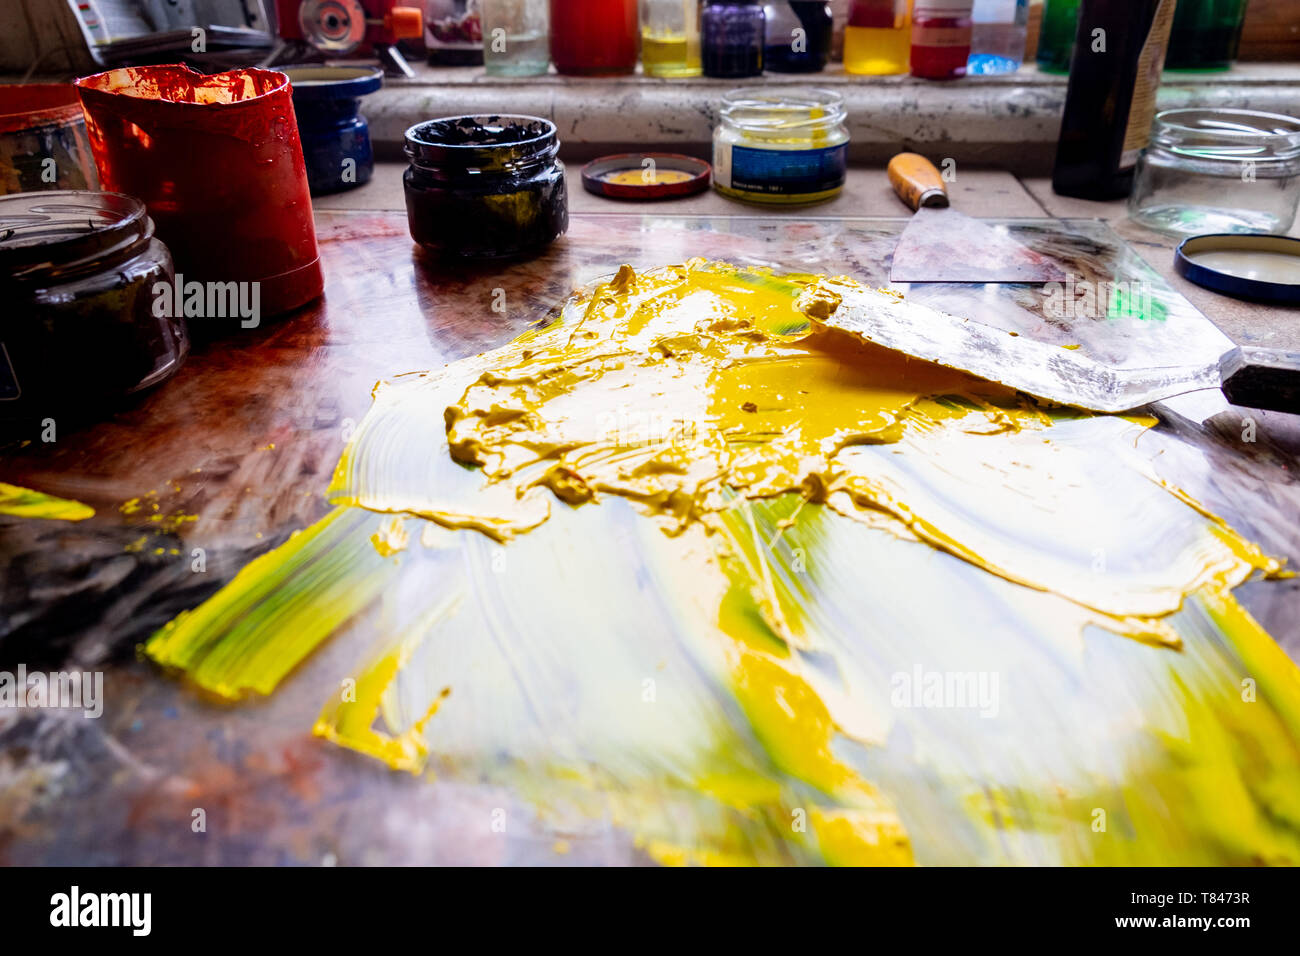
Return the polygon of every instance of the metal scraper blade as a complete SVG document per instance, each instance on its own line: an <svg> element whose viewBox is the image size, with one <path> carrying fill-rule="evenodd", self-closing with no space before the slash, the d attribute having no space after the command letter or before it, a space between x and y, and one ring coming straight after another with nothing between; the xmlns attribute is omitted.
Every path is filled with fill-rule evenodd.
<svg viewBox="0 0 1300 956"><path fill-rule="evenodd" d="M950 208L936 208L921 206L905 228L894 251L889 281L903 283L936 282L972 283L1039 283L1065 280L1064 272L1053 260L1029 249L1013 239L1002 229L992 227Z"/></svg>
<svg viewBox="0 0 1300 956"><path fill-rule="evenodd" d="M809 313L817 321L890 349L1004 384L1041 399L1089 410L1112 413L1130 410L1186 391L1220 386L1219 362L1169 367L1117 368L1100 363L1083 352L1041 342L874 290L824 279L824 288L840 297L838 305L825 316Z"/></svg>

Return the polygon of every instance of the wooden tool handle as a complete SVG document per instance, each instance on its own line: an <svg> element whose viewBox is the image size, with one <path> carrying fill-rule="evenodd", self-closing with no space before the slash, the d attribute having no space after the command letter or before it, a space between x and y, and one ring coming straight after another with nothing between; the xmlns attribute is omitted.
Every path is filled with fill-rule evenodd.
<svg viewBox="0 0 1300 956"><path fill-rule="evenodd" d="M1220 364L1223 393L1233 405L1300 414L1300 353L1252 347L1239 347L1226 354Z"/></svg>
<svg viewBox="0 0 1300 956"><path fill-rule="evenodd" d="M944 182L937 168L925 157L915 153L903 152L894 156L888 164L887 170L890 182L898 196L914 211L921 206L944 207L949 204Z"/></svg>

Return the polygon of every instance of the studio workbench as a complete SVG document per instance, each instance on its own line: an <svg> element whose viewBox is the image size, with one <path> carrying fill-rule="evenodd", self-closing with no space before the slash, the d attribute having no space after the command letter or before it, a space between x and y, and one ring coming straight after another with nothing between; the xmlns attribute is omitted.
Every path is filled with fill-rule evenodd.
<svg viewBox="0 0 1300 956"><path fill-rule="evenodd" d="M611 812L578 823L525 810L521 796L489 776L401 773L313 736L324 686L333 686L380 624L362 615L347 638L329 642L271 695L237 704L213 700L140 655L139 646L171 619L211 598L245 566L331 512L324 495L338 461L370 406L375 382L439 366L501 346L548 315L574 289L630 264L638 270L701 257L809 273L849 274L871 284L885 284L885 262L905 215L880 169L854 168L842 197L816 208L770 210L734 204L712 193L658 204L627 204L586 194L570 168L570 229L544 256L501 264L445 264L412 245L402 205L399 164L380 164L368 185L315 203L326 284L322 302L215 341L199 341L176 378L96 423L61 426L54 441L10 445L0 457L0 481L86 503L96 515L76 523L0 517L0 667L101 670L105 676L104 715L0 710L0 862L11 864L631 863L665 859ZM1300 418L1228 407L1217 393L1191 393L1152 409L1159 423L1141 439L1156 473L1273 557L1300 563ZM1114 277L1148 277L1208 317L1237 343L1300 348L1300 310L1253 305L1214 295L1172 274L1173 241L1127 222L1122 203L1100 204L1057 198L1048 183L991 170L963 170L950 187L954 206L972 216L1009 221L1032 232L1032 220L1058 220L1085 242L1084 265ZM1300 660L1300 580L1248 581L1235 596L1292 661ZM916 862L961 862L954 843L923 831L925 796L940 785L882 785L910 831ZM1208 843L1203 860L1246 862L1254 849ZM1052 861L1025 844L999 858ZM512 808L507 831L486 824L500 807ZM865 761L886 782L897 771ZM930 304L961 308L938 291Z"/></svg>

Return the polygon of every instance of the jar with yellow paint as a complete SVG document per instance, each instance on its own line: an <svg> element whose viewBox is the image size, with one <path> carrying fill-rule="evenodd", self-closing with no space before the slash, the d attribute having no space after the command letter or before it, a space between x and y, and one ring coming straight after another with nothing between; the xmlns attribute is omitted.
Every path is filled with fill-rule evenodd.
<svg viewBox="0 0 1300 956"><path fill-rule="evenodd" d="M751 87L733 90L725 95L713 139L713 182L717 191L728 197L758 203L795 204L823 202L840 195L845 179L849 138L841 95L828 89Z"/></svg>

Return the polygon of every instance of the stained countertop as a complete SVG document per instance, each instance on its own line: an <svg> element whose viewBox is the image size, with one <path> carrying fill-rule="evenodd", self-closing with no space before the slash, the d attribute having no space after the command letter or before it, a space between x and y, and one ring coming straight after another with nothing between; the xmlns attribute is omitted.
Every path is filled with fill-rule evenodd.
<svg viewBox="0 0 1300 956"><path fill-rule="evenodd" d="M1053 192L1049 177L1020 177L999 169L956 167L956 177L948 186L954 207L973 217L1017 217L1096 218L1106 222L1125 239L1169 284L1218 325L1231 338L1238 343L1300 350L1300 308L1283 308L1239 301L1205 290L1173 272L1173 252L1178 240L1138 225L1128 218L1125 200L1098 202L1059 196ZM614 214L641 213L670 216L777 216L807 219L850 217L902 217L908 212L893 192L881 167L851 167L844 192L837 199L813 206L762 206L738 203L709 190L696 196L656 203L635 203L593 195L582 188L576 163L570 169L569 196L571 213ZM316 198L316 209L404 210L401 176L406 164L398 162L379 162L371 182L351 191ZM1300 236L1300 220L1288 234Z"/></svg>

